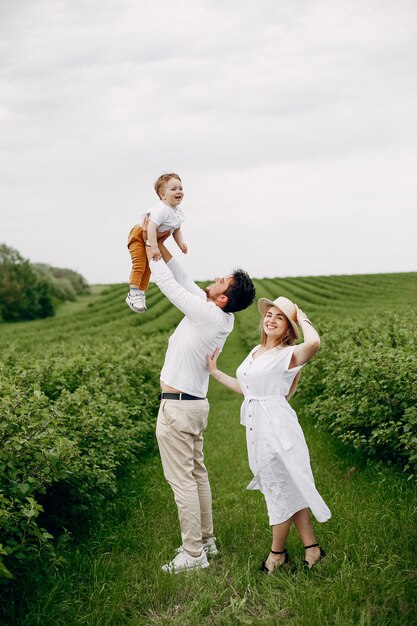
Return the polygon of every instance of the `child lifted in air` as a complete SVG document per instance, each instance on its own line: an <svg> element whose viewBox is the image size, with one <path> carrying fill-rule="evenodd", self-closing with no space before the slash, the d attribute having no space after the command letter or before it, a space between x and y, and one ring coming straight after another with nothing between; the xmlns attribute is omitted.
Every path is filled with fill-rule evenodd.
<svg viewBox="0 0 417 626"><path fill-rule="evenodd" d="M160 176L155 183L154 187L160 201L148 211L142 215L142 220L149 215L149 222L147 228L148 239L144 242L141 225L136 225L131 229L128 239L128 247L132 261L132 268L130 276L130 290L125 300L131 310L137 313L145 313L147 309L145 294L149 286L150 272L145 246L151 247L152 259L158 261L161 257L157 242L157 232L165 232L169 229L178 246L185 255L188 250L183 240L181 229L181 225L184 220L184 215L182 210L179 206L183 198L183 189L180 177L174 173L167 173Z"/></svg>

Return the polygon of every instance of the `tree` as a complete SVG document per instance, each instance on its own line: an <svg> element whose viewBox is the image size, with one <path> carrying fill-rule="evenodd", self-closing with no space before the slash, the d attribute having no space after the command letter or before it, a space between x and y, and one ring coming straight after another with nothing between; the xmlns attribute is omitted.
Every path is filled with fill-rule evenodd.
<svg viewBox="0 0 417 626"><path fill-rule="evenodd" d="M70 269L55 268L45 264L32 264L21 256L19 251L0 243L0 319L7 321L30 320L54 315L56 305L67 300L76 300L77 296L89 292L89 285L82 275Z"/></svg>
<svg viewBox="0 0 417 626"><path fill-rule="evenodd" d="M44 285L38 292L39 281L29 262L22 257L17 250L1 244L0 249L0 316L6 321L29 320L44 316L44 310L50 310L50 298ZM42 294L42 302L39 301Z"/></svg>

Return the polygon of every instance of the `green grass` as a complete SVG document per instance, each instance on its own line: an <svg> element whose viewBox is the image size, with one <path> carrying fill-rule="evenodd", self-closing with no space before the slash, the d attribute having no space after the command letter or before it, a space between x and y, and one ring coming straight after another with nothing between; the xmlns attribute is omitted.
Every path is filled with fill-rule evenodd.
<svg viewBox="0 0 417 626"><path fill-rule="evenodd" d="M244 432L238 418L240 399L212 382L210 391L211 413L206 438L206 458L212 484L216 536L221 550L220 556L213 559L209 570L170 577L160 572L160 565L173 556L173 550L180 542L176 510L170 490L163 478L159 458L152 457L134 467L126 478L120 495L108 510L106 521L92 527L76 545L62 547L67 563L56 571L45 572L42 581L27 581L18 595L27 599L18 609L20 625L121 624L289 624L294 626L412 624L416 611L417 571L415 562L417 489L396 472L373 465L365 466L347 450L304 423L319 489L333 511L332 521L316 526L318 537L329 556L313 571L305 573L302 567L303 550L294 531L289 538L291 566L272 577L262 577L258 572L259 563L267 555L271 535L261 493L245 491L251 475L247 465ZM246 351L236 332L230 339L221 365L231 373Z"/></svg>
<svg viewBox="0 0 417 626"><path fill-rule="evenodd" d="M209 396L211 411L205 439L206 460L212 485L215 532L221 552L204 571L171 576L161 573L160 565L170 559L181 541L175 504L170 490L163 477L158 455L150 455L134 464L121 480L119 493L89 525L74 524L74 539L69 543L63 535L57 553L66 561L43 569L42 564L12 586L0 612L4 625L40 626L105 625L193 625L285 624L289 626L404 626L414 624L417 610L417 486L400 473L379 464L367 462L303 419L302 384L295 404L309 445L316 484L334 514L330 522L315 525L317 535L328 556L309 573L302 569L303 549L294 530L290 535L288 544L291 560L289 567L269 578L258 574L258 567L270 548L270 530L262 494L245 490L251 476L247 461L244 429L239 424L240 398L212 381ZM89 337L86 328L89 319L101 319L102 306L115 315L112 321L103 320L103 330L134 341L134 332L166 332L178 321L178 315L166 306L156 290L153 294L155 309L148 321L123 309L123 288L113 287L73 315L63 315L49 323L37 322L36 341L40 345L54 336L65 321L66 333L80 333L79 342ZM373 289L377 304L357 298L364 311L380 305L389 288L405 294L404 299L410 302L406 278L381 277L383 296L374 277L339 277L328 277L340 290L327 307L321 295L327 276L316 280L317 294L313 316L345 320L349 296ZM238 316L235 330L228 341L219 365L231 374L247 353L248 342L256 335L253 326L257 315L254 307ZM296 279L300 303L309 311L306 298L315 298L313 279ZM274 296L274 281L259 281L258 296ZM18 350L29 339L29 325L20 325L22 336L12 336ZM310 283L302 301L302 282ZM98 332L96 321L91 336ZM279 279L286 294L284 279ZM159 362L163 355L154 355Z"/></svg>

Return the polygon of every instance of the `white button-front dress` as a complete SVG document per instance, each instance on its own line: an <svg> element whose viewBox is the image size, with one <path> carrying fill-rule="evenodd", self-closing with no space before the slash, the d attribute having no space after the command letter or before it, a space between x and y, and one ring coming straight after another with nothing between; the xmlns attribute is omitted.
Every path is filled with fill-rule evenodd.
<svg viewBox="0 0 417 626"><path fill-rule="evenodd" d="M331 518L330 510L316 489L310 463L310 458L305 439L296 414L285 398L288 393L294 378L301 366L288 369L295 346L271 349L254 359L253 355L261 346L256 346L238 368L237 377L244 395L244 400L241 410L241 422L246 428L249 464L254 476L247 489L260 489L266 500L270 525L278 524L287 520L299 510L309 507L319 523Z"/></svg>

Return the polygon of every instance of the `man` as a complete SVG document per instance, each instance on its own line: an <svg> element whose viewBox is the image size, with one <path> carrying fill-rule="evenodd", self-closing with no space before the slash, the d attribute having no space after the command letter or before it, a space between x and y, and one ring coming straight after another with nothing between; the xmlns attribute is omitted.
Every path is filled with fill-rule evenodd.
<svg viewBox="0 0 417 626"><path fill-rule="evenodd" d="M153 261L149 241L145 242L152 275L159 288L165 295L185 316L181 321L170 338L161 375L161 402L158 414L156 433L165 477L173 491L178 510L182 539L182 545L173 559L162 567L163 572L174 573L191 569L208 567L207 554L217 554L217 549L213 532L211 493L203 452L203 434L207 425L209 406L206 396L209 378L206 356L212 354L216 347L222 348L234 324L233 312L247 308L254 301L255 289L251 279L245 271L238 269L228 276L218 279L204 291L198 287L177 261L172 256L160 239L159 244L162 260Z"/></svg>

